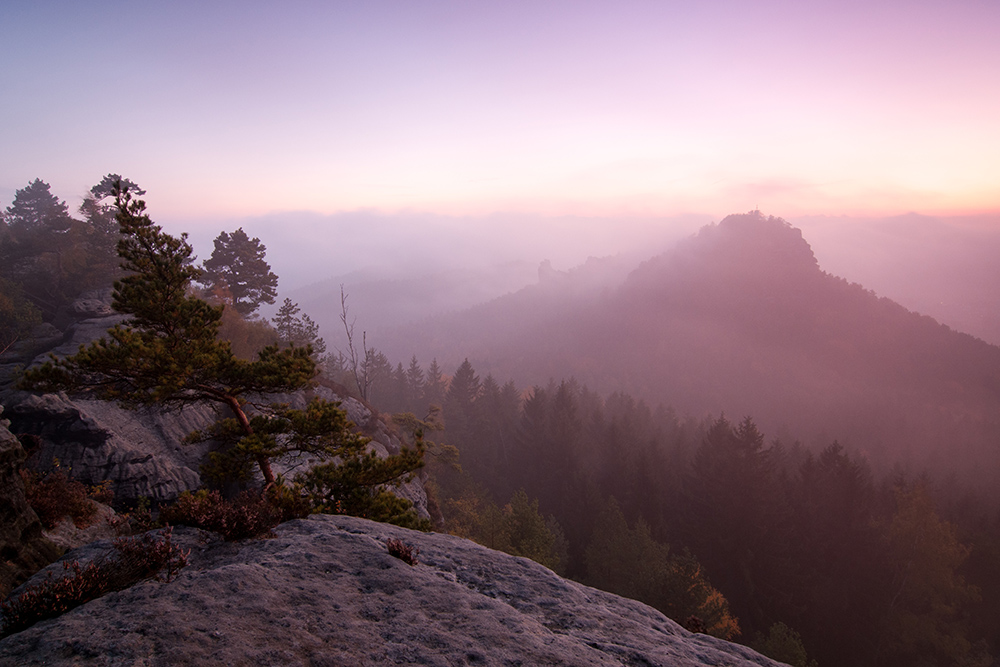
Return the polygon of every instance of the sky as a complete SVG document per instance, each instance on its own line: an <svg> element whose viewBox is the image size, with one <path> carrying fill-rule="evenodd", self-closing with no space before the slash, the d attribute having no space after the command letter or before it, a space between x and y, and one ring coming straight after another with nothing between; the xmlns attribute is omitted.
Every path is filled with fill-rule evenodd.
<svg viewBox="0 0 1000 667"><path fill-rule="evenodd" d="M712 219L757 208L780 217L1000 212L1000 1L932 1L596 2L581 0L294 2L60 2L5 0L0 10L0 198L6 206L31 179L42 178L75 209L86 190L108 172L120 173L145 187L151 214L166 227L206 235L245 224L282 234L283 220L307 218L333 236L337 220L374 215L417 227L421 216L447 221L475 237L477 226L500 214L540 220L610 220L622 237L657 220ZM609 234L593 225L595 246Z"/></svg>

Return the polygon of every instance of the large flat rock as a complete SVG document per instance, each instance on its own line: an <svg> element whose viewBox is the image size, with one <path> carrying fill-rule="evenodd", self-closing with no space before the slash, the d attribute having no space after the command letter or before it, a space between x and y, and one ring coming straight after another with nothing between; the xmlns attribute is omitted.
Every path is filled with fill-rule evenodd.
<svg viewBox="0 0 1000 667"><path fill-rule="evenodd" d="M147 582L109 595L0 641L0 665L325 665L376 666L396 664L451 665L553 665L772 666L777 664L745 647L687 631L649 606L568 581L530 560L509 556L453 536L421 533L351 517L315 516L278 526L275 538L232 544L194 529L176 529L174 541L192 549L189 564L172 583ZM386 540L391 536L419 548L419 563L413 567L387 553ZM107 542L92 544L67 556L83 561L108 548Z"/></svg>

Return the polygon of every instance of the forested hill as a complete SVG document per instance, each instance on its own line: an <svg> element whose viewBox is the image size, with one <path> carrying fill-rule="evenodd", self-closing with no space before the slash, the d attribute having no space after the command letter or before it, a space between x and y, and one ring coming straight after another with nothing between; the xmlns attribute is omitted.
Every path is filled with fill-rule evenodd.
<svg viewBox="0 0 1000 667"><path fill-rule="evenodd" d="M526 383L573 376L598 392L623 391L694 414L752 414L765 431L827 444L834 439L867 454L875 463L889 465L904 460L915 469L995 474L1000 457L1000 424L995 407L1000 403L1000 349L912 312L859 286L823 272L801 232L785 221L755 212L725 218L637 268L620 286L604 291L571 289L571 275L566 286L541 284L452 317L425 324L424 332L409 331L418 358L437 357L446 368L458 363L447 352L459 349L480 371Z"/></svg>

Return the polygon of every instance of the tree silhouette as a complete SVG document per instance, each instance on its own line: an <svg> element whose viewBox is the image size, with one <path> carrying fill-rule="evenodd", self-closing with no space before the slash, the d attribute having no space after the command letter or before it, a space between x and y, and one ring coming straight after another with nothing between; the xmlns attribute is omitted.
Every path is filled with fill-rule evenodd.
<svg viewBox="0 0 1000 667"><path fill-rule="evenodd" d="M272 320L280 342L287 345L295 345L300 346L311 345L315 354L320 356L326 352L326 343L319 335L319 327L306 313L299 314L301 310L297 303L293 303L290 298L286 298L278 312Z"/></svg>
<svg viewBox="0 0 1000 667"><path fill-rule="evenodd" d="M199 281L216 289L244 317L255 312L261 303L274 304L278 279L265 259L266 248L258 238L250 239L241 227L230 234L223 232L214 240L215 247L210 258L203 263L204 279Z"/></svg>
<svg viewBox="0 0 1000 667"><path fill-rule="evenodd" d="M66 231L73 220L69 217L67 204L61 201L51 193L49 184L37 178L24 188L16 191L14 200L6 212L6 218L12 234L16 237L41 228L46 228L53 231Z"/></svg>
<svg viewBox="0 0 1000 667"><path fill-rule="evenodd" d="M214 453L203 472L213 479L246 479L255 464L269 487L278 482L271 466L272 459L295 452L336 461L323 469L322 476L307 478L315 497L336 498L348 493L358 507L357 487L364 487L370 499L384 499L378 486L386 481L384 471L410 473L422 464L420 452L404 451L383 461L373 459L366 450L367 439L352 432L345 414L334 403L315 399L302 411L282 405L249 405L247 397L289 392L310 386L317 370L309 347L266 347L253 362L236 358L227 342L217 338L222 309L190 295L189 287L200 271L189 263L192 250L184 235L179 239L166 234L146 215L144 202L135 199L118 185L115 189L117 215L122 235L118 249L128 276L115 283L113 308L132 317L108 331L107 336L65 359L55 359L25 374L21 387L38 390L92 390L102 398L115 400L126 406L213 403L230 409L234 417L219 421L206 434L192 434L192 440L203 436L222 441L227 449ZM383 473L374 487L365 483L379 471ZM336 489L324 488L335 480Z"/></svg>

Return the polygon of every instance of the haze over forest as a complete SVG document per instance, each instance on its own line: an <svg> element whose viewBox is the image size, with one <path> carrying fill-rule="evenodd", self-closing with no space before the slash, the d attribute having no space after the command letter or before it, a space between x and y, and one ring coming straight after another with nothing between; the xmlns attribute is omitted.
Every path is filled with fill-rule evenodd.
<svg viewBox="0 0 1000 667"><path fill-rule="evenodd" d="M216 273L190 291L228 309L221 337L244 359L271 343L310 345L328 386L355 395L395 424L419 424L441 448L428 465L437 527L540 562L568 576L699 620L714 600L712 634L765 646L767 633L784 629L824 665L991 665L1000 653L1000 179L1000 5L996 2L790 2L463 3L423 2L112 5L8 1L0 11L0 147L0 297L0 313L14 313L8 369L32 359L13 359L16 345L48 325L58 338L80 288L109 288L116 274L111 184L119 174L146 200L151 218L172 236L189 235L199 267L237 246L260 254L277 281L274 296L244 304ZM493 536L490 523L530 515L545 547ZM700 604L677 601L678 573L699 584ZM656 584L638 586L619 574L635 569Z"/></svg>

